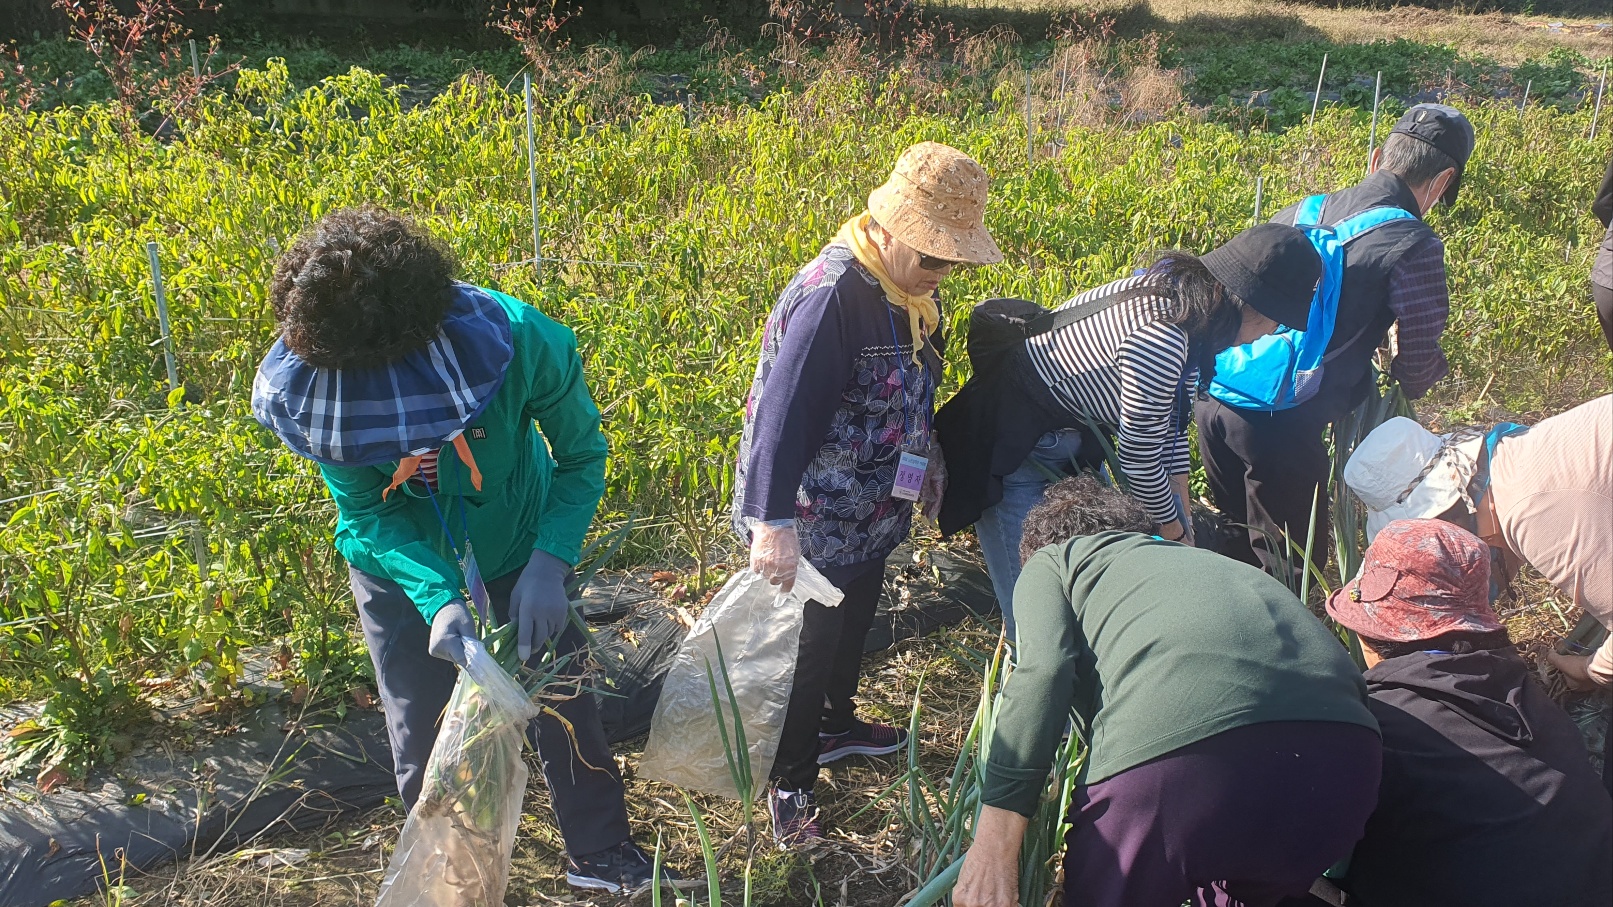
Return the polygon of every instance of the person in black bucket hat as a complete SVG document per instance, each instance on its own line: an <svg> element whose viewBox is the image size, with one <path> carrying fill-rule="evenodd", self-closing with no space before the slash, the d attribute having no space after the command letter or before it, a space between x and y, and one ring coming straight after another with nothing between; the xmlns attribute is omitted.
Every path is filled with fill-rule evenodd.
<svg viewBox="0 0 1613 907"><path fill-rule="evenodd" d="M1440 200L1453 205L1475 146L1474 127L1460 111L1442 104L1417 104L1407 111L1373 155L1370 174L1360 183L1321 197L1317 225L1332 226L1379 208L1398 208L1414 216L1384 223L1358 237L1348 246L1335 321L1315 395L1287 409L1245 409L1209 395L1199 402L1196 413L1201 457L1213 502L1229 521L1250 527L1222 552L1273 572L1304 570L1287 555L1290 540L1303 547L1314 521L1313 551L1328 552L1330 519L1327 483L1331 464L1324 438L1327 427L1363 403L1374 387L1373 356L1395 326L1397 341L1390 372L1408 398L1419 398L1449 372L1439 341L1448 321L1450 302L1442 241L1422 219ZM1275 215L1273 223L1294 224L1302 204L1294 204Z"/></svg>
<svg viewBox="0 0 1613 907"><path fill-rule="evenodd" d="M1282 326L1302 331L1306 327L1314 289L1321 273L1321 262L1309 240L1298 229L1268 222L1246 230L1229 241L1201 257L1203 265L1227 291L1260 314Z"/></svg>
<svg viewBox="0 0 1613 907"><path fill-rule="evenodd" d="M1303 328L1323 263L1303 232L1288 226L1262 223L1201 257L1178 251L1161 253L1145 270L1081 294L1051 312L1027 300L994 299L977 307L970 320L967 344L974 376L936 415L936 431L950 478L937 517L944 535L974 525L1010 640L1015 634L1012 594L1019 572L1021 526L1051 483L1082 468L1102 466L1111 447L1132 494L1143 504L1165 540L1195 542L1187 509L1191 397L1202 373L1219 351L1286 327Z"/></svg>

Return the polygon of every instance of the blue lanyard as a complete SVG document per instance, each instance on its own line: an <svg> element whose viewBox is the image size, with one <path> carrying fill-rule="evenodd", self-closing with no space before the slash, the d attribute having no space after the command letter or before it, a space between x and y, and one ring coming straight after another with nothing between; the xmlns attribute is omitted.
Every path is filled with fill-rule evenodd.
<svg viewBox="0 0 1613 907"><path fill-rule="evenodd" d="M431 483L425 476L423 467L416 466L437 516L457 561L463 566L464 560L450 527L439 504ZM459 497L459 510L465 542L466 552L470 550L470 540L463 496ZM439 449L437 462L439 484L444 474L442 453Z"/></svg>

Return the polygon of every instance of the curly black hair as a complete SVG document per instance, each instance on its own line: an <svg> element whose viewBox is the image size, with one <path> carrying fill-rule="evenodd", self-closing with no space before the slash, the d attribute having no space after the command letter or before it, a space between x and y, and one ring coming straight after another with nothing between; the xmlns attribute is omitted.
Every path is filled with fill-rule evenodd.
<svg viewBox="0 0 1613 907"><path fill-rule="evenodd" d="M326 215L280 256L271 285L270 299L287 347L307 363L322 368L364 368L382 364L422 347L435 337L451 300L451 286L459 267L448 246L406 217L373 205L336 210Z"/></svg>
<svg viewBox="0 0 1613 907"><path fill-rule="evenodd" d="M1140 502L1125 492L1103 483L1091 475L1081 475L1058 482L1047 489L1044 499L1029 512L1023 525L1020 555L1022 563L1043 547L1062 543L1074 538L1109 530L1153 534L1157 527Z"/></svg>

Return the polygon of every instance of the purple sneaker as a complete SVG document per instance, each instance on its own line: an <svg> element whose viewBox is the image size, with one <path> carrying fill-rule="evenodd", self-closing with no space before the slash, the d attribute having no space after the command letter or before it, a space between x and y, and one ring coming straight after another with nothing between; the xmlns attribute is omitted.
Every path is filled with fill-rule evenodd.
<svg viewBox="0 0 1613 907"><path fill-rule="evenodd" d="M774 837L780 851L810 847L824 839L814 795L811 791L790 791L774 786L769 789L768 799Z"/></svg>
<svg viewBox="0 0 1613 907"><path fill-rule="evenodd" d="M819 734L820 751L817 761L821 766L852 755L881 756L895 753L907 745L909 736L907 731L889 725L857 721L850 730L837 735Z"/></svg>

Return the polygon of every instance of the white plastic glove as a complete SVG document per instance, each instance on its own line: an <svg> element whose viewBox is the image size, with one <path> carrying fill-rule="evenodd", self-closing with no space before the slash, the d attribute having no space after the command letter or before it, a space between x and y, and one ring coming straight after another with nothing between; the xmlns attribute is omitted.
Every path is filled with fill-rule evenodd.
<svg viewBox="0 0 1613 907"><path fill-rule="evenodd" d="M771 584L779 586L782 593L788 593L793 589L799 552L799 541L793 520L774 524L758 521L751 526L752 538L750 549L750 569L768 580Z"/></svg>
<svg viewBox="0 0 1613 907"><path fill-rule="evenodd" d="M928 466L921 486L919 504L921 516L927 520L934 521L938 518L948 481L948 477L942 450L939 444L931 443L928 452Z"/></svg>

